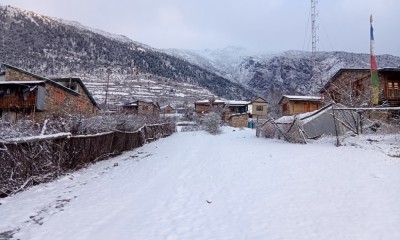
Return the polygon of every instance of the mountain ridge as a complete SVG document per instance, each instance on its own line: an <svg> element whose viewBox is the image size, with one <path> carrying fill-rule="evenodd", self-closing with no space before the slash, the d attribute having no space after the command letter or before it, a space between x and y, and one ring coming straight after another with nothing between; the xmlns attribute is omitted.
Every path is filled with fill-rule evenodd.
<svg viewBox="0 0 400 240"><path fill-rule="evenodd" d="M315 95L319 89L339 68L369 68L369 55L361 53L335 52L317 52L317 65L312 76L313 69L310 52L296 51L253 53L241 47L230 46L222 49L210 50L156 49L123 36L88 27L76 22L46 16L8 6L0 5L0 34L3 45L0 49L0 62L4 62L44 76L65 77L73 76L83 78L96 99L101 103L104 99L105 91L108 80L110 80L111 102L125 101L134 98L154 98L164 104L190 102L203 98L220 97L227 99L247 100L259 95L271 103L273 111L277 112L276 105L282 94ZM400 67L400 58L392 55L377 55L379 67ZM108 69L112 70L109 75Z"/></svg>
<svg viewBox="0 0 400 240"><path fill-rule="evenodd" d="M182 83L191 85L195 88L199 87L203 89L191 94L187 91L182 95L171 95L171 101L174 96L178 97L183 95L191 99L209 97L213 95L229 99L243 99L255 96L252 92L240 85L232 82L216 74L182 59L171 56L147 46L125 38L97 30L94 32L86 27L73 22L62 23L66 21L57 20L28 11L21 10L13 7L0 5L0 32L3 37L3 46L0 50L0 61L46 76L75 76L88 78L89 82L102 83L103 90L108 78L107 69L112 68L111 82L124 82L125 95L141 96L134 92L135 86L131 78L144 78L148 84L157 87L159 80L169 87L160 92L171 93ZM148 91L148 93L156 98L164 98L165 96ZM99 88L91 89L92 92L100 92ZM147 91L143 88L139 91Z"/></svg>
<svg viewBox="0 0 400 240"><path fill-rule="evenodd" d="M280 98L283 94L308 95L318 95L321 87L341 68L370 68L370 55L362 53L350 53L342 51L326 52L317 52L317 64L314 70L314 76L310 52L291 50L279 53L259 54L235 57L236 61L232 62L232 66L218 68L221 64L214 64L217 73L252 90L258 95L262 96L273 105L273 111L278 113L277 104ZM379 67L383 68L388 67L400 67L400 57L386 54L377 56ZM216 59L223 59L223 57L217 57L211 58L206 55L197 54L200 51L192 51L192 55L196 53L199 57L196 62L191 58L185 58L195 64L207 68L207 64L215 63ZM184 57L191 54L191 50L185 50L183 55L178 48L173 54L176 56ZM223 48L214 52L217 53L223 51ZM220 55L225 57L225 54Z"/></svg>

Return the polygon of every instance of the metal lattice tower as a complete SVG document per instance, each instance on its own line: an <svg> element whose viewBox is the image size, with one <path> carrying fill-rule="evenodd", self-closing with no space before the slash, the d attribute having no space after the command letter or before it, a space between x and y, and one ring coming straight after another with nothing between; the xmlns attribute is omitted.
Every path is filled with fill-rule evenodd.
<svg viewBox="0 0 400 240"><path fill-rule="evenodd" d="M318 40L317 35L317 25L316 20L317 16L316 9L316 5L318 4L318 0L311 0L311 20L312 44L312 59L313 69L315 66L316 61L317 43Z"/></svg>

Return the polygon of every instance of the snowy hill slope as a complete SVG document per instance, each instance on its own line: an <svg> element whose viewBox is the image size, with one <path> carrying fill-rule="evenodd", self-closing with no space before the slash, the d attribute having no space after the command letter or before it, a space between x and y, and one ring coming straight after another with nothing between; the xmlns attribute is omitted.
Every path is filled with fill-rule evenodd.
<svg viewBox="0 0 400 240"><path fill-rule="evenodd" d="M129 80L134 75L145 75L155 81L162 79L171 89L182 83L202 88L204 92L209 92L220 97L239 99L252 97L253 93L240 85L232 82L214 73L183 60L166 54L142 44L130 40L125 37L86 27L78 23L48 17L11 7L0 5L0 36L3 36L4 46L0 48L0 62L4 62L44 76L68 76L80 77L95 84L99 88L90 88L89 90L97 92L104 91L108 76L106 71L109 67L114 72L110 81L115 83L121 80ZM135 85L128 82L122 89L129 89ZM209 96L205 95L192 95L191 98L200 98ZM125 95L131 95L131 91L124 91ZM158 94L153 97L162 97Z"/></svg>
<svg viewBox="0 0 400 240"><path fill-rule="evenodd" d="M358 147L339 147L322 142L306 145L299 145L265 139L256 138L253 129L235 130L226 127L222 135L215 136L202 132L178 133L107 161L103 161L51 183L36 186L26 191L4 199L0 199L0 237L25 240L70 239L80 240L125 239L182 239L203 240L216 239L220 240L243 239L352 240L356 239L371 240L379 239L396 240L400 237L399 173L400 165L398 159L389 157L380 152Z"/></svg>

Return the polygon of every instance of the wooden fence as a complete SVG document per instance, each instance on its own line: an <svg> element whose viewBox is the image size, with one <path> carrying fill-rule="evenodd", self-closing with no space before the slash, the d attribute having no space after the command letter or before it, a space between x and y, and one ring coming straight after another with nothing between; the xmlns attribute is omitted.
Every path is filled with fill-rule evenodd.
<svg viewBox="0 0 400 240"><path fill-rule="evenodd" d="M0 197L4 197L22 190L30 186L41 183L50 181L68 172L79 169L89 164L106 158L110 156L119 154L125 151L134 149L142 146L147 142L153 141L163 137L170 136L175 130L174 124L158 124L156 125L147 125L134 132L127 132L115 131L91 135L72 136L71 134L61 134L37 137L17 139L13 139L9 141L0 142Z"/></svg>

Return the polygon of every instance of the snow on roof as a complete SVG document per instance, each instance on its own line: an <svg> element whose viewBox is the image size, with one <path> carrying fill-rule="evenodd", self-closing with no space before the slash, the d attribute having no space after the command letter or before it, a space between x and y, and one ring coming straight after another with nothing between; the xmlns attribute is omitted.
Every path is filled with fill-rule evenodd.
<svg viewBox="0 0 400 240"><path fill-rule="evenodd" d="M248 101L241 101L230 100L226 101L226 104L231 105L248 105L252 102Z"/></svg>
<svg viewBox="0 0 400 240"><path fill-rule="evenodd" d="M279 104L281 104L284 98L286 98L292 101L297 101L295 100L302 101L319 101L323 100L323 98L319 96L305 96L289 95L283 95L278 103Z"/></svg>
<svg viewBox="0 0 400 240"><path fill-rule="evenodd" d="M122 105L124 106L138 106L138 104L136 103L128 103L126 104Z"/></svg>
<svg viewBox="0 0 400 240"><path fill-rule="evenodd" d="M196 101L195 104L201 104L210 103L210 100L198 100L200 101ZM225 103L225 101L219 100L214 100L213 103Z"/></svg>
<svg viewBox="0 0 400 240"><path fill-rule="evenodd" d="M288 95L284 95L282 96L292 100L322 100L322 97L318 96L302 96Z"/></svg>
<svg viewBox="0 0 400 240"><path fill-rule="evenodd" d="M289 116L284 116L280 118L275 120L274 122L278 124L286 124L293 123L293 122L295 118L295 116L293 115Z"/></svg>
<svg viewBox="0 0 400 240"><path fill-rule="evenodd" d="M164 105L166 106L162 106L159 108L164 109L168 107L173 108L171 109L176 109L170 105Z"/></svg>
<svg viewBox="0 0 400 240"><path fill-rule="evenodd" d="M34 81L30 80L32 81L4 81L0 82L0 85L15 84L23 85L26 84L39 84L44 82L46 81Z"/></svg>

